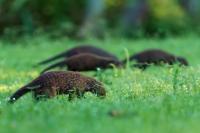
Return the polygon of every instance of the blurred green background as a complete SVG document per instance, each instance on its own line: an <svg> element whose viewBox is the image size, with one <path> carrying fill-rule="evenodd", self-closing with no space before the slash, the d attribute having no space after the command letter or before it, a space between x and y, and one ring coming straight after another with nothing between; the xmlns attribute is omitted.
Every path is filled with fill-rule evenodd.
<svg viewBox="0 0 200 133"><path fill-rule="evenodd" d="M199 33L200 29L200 0L0 0L0 36L12 36L16 37L27 34L49 33L56 37L63 36L74 38L84 38L94 36L92 37L104 38L106 35L132 37L155 37L153 36L164 37L170 35L181 35L187 33Z"/></svg>

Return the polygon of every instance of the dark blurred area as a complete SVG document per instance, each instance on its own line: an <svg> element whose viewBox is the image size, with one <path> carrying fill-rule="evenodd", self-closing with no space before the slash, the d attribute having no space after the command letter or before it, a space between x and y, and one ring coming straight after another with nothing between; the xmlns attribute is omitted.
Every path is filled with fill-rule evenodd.
<svg viewBox="0 0 200 133"><path fill-rule="evenodd" d="M26 35L33 35L39 33L47 33L57 37L62 36L73 38L78 38L80 39L90 37L104 38L107 35L130 37L164 37L170 35L180 35L189 32L200 33L200 0L0 0L0 36L12 36L16 37Z"/></svg>

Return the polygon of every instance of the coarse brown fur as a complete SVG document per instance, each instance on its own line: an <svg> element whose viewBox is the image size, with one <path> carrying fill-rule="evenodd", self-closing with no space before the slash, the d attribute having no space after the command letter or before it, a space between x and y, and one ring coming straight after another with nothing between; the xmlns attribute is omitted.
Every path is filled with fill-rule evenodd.
<svg viewBox="0 0 200 133"><path fill-rule="evenodd" d="M72 99L74 95L81 97L83 96L85 92L90 92L97 95L98 96L102 96L102 97L106 96L106 92L102 84L96 80L92 78L84 76L77 72L73 72L69 71L68 72L60 71L55 71L53 72L48 72L39 76L39 77L34 80L28 84L16 91L10 98L9 102L12 103L16 101L18 99L25 94L29 92L33 92L33 95L36 100L38 100L42 98L50 98L60 94L69 94L69 100L71 100Z"/></svg>
<svg viewBox="0 0 200 133"><path fill-rule="evenodd" d="M144 69L145 69L151 64L157 65L161 65L163 63L167 64L172 65L176 63L180 63L178 64L188 66L188 63L186 59L185 58L176 56L161 50L155 49L151 49L153 50L147 50L134 55L129 58L130 61L134 60L138 63L137 64L133 66L138 67ZM124 63L128 60L126 59L122 62Z"/></svg>
<svg viewBox="0 0 200 133"><path fill-rule="evenodd" d="M59 54L55 56L43 61L38 63L38 65L41 65L46 64L55 60L62 58L68 58L72 56L84 53L88 53L93 54L104 57L109 58L116 60L118 60L118 58L114 55L102 49L92 46L86 45L82 45L84 46L79 46L66 51Z"/></svg>
<svg viewBox="0 0 200 133"><path fill-rule="evenodd" d="M85 71L96 70L97 68L101 68L103 69L111 67L111 64L113 64L117 66L121 66L123 64L119 61L111 58L107 58L99 56L92 54L86 53L82 53L84 54L79 54L71 57L65 60L52 65L42 71L42 73L53 68L58 67L62 67L67 66L68 70L73 71Z"/></svg>

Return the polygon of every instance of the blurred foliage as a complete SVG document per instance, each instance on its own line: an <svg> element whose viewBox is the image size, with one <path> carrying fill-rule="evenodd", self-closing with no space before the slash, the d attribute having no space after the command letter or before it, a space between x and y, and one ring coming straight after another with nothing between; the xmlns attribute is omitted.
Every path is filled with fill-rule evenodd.
<svg viewBox="0 0 200 133"><path fill-rule="evenodd" d="M106 7L105 16L106 19L110 21L107 21L108 26L112 28L118 25L116 24L118 23L116 23L121 16L121 15L123 11L123 7L124 7L127 0L105 0Z"/></svg>
<svg viewBox="0 0 200 133"><path fill-rule="evenodd" d="M35 31L59 31L59 33L63 33L72 36L76 34L83 23L86 15L87 0L0 0L0 34L8 34L19 35L23 33L35 33ZM194 30L199 28L191 29L195 24L199 26L199 20L192 18L198 18L189 14L187 10L179 2L185 0L147 0L149 11L146 15L147 19L143 20L140 25L140 29L147 34L152 35L152 33L165 34L179 34L188 29ZM115 29L119 27L119 22L122 18L123 12L130 1L138 1L136 0L104 0L105 4L104 18L106 19L106 27L111 28L109 29L116 28ZM196 8L200 7L200 6L196 6Z"/></svg>
<svg viewBox="0 0 200 133"><path fill-rule="evenodd" d="M152 32L156 32L160 34L166 34L170 32L176 33L181 32L186 28L188 28L187 26L188 22L187 18L188 18L185 12L178 2L177 0L149 0L148 3L149 3L150 11L150 15L148 23L147 22L148 27L147 27L150 33Z"/></svg>
<svg viewBox="0 0 200 133"><path fill-rule="evenodd" d="M127 0L105 0L105 4L109 7L119 7L123 5L126 1Z"/></svg>
<svg viewBox="0 0 200 133"><path fill-rule="evenodd" d="M27 32L33 32L34 29L40 27L48 29L51 28L58 28L58 26L63 26L63 23L59 23L61 22L65 22L65 24L69 24L70 26L79 24L83 20L85 7L85 2L83 1L75 0L71 1L67 0L33 0L0 0L0 33L11 32L10 28L20 32L24 30Z"/></svg>

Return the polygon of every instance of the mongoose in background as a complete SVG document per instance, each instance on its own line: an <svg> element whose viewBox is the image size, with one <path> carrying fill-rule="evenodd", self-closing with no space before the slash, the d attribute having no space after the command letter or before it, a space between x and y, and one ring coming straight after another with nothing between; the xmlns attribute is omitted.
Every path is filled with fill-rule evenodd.
<svg viewBox="0 0 200 133"><path fill-rule="evenodd" d="M55 60L62 58L69 58L69 57L83 53L89 53L104 57L113 59L118 60L118 58L114 55L102 49L92 46L86 45L82 45L84 46L79 46L71 49L67 51L61 53L55 56L43 61L38 63L38 65L41 65L46 64Z"/></svg>
<svg viewBox="0 0 200 133"><path fill-rule="evenodd" d="M43 70L42 73L46 72L47 71L56 67L66 67L71 71L85 71L96 70L97 68L101 68L103 69L111 67L111 64L118 66L116 67L121 67L122 63L119 61L112 58L110 58L102 57L97 55L86 53L82 53L84 54L79 54L71 57L65 60L52 65Z"/></svg>
<svg viewBox="0 0 200 133"><path fill-rule="evenodd" d="M60 71L56 71L52 72L48 72L39 76L39 77L35 79L31 82L18 90L11 96L9 102L12 103L19 99L22 96L29 92L33 92L33 95L36 100L40 100L42 98L50 98L60 94L69 94L69 100L71 100L72 99L74 95L81 97L83 96L85 92L90 92L97 95L98 96L102 96L102 97L106 96L106 92L102 84L96 80L92 78L84 76L77 72L73 72L69 71L68 72Z"/></svg>
<svg viewBox="0 0 200 133"><path fill-rule="evenodd" d="M172 65L176 63L179 63L181 65L188 66L188 63L186 59L182 57L176 56L161 50L155 49L151 49L153 50L148 50L138 53L134 55L129 58L130 61L134 60L138 63L137 64L133 66L143 69L146 69L150 64L159 65L161 65L163 63L167 64ZM121 61L124 63L126 63L127 59L123 60L125 61Z"/></svg>

